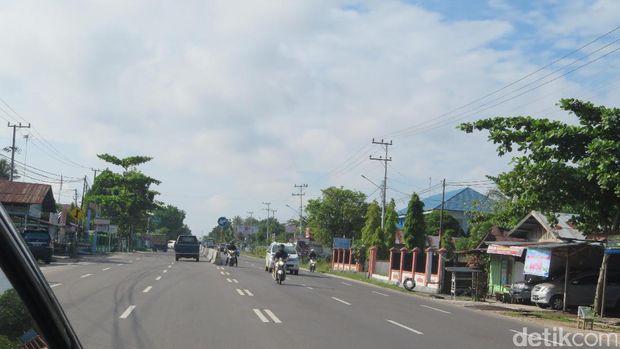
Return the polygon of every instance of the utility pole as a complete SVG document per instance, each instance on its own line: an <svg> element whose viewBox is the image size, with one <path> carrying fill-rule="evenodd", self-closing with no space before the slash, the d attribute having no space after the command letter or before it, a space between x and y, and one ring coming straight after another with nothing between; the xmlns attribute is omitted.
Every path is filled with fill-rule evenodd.
<svg viewBox="0 0 620 349"><path fill-rule="evenodd" d="M94 185L95 181L97 175L97 171L98 172L100 171L97 169L91 168L91 169L93 172L93 183Z"/></svg>
<svg viewBox="0 0 620 349"><path fill-rule="evenodd" d="M74 189L74 203L75 207L79 206L77 205L78 201L78 193L77 189Z"/></svg>
<svg viewBox="0 0 620 349"><path fill-rule="evenodd" d="M23 160L24 166L23 173L24 177L26 176L27 168L26 169L27 162L28 144L29 138L29 134L26 134L22 137L25 139L24 156L24 162Z"/></svg>
<svg viewBox="0 0 620 349"><path fill-rule="evenodd" d="M376 144L384 146L385 152L385 157L381 156L377 157L369 156L370 161L371 160L379 161L383 162L384 168L384 178L382 188L382 199L381 222L381 228L383 231L385 225L386 205L386 200L387 178L387 172L388 162L392 161L392 158L388 156L388 147L392 145L392 140L388 143L381 139L381 141L376 141L373 137L372 144Z"/></svg>
<svg viewBox="0 0 620 349"><path fill-rule="evenodd" d="M253 216L254 212L252 211L247 211L247 212L250 216L251 219L253 219Z"/></svg>
<svg viewBox="0 0 620 349"><path fill-rule="evenodd" d="M299 229L300 239L303 235L303 225L302 221L303 217L303 196L306 194L302 191L309 186L306 184L301 184L299 185L295 184L294 187L299 189L299 193L292 193L293 196L299 196L300 200L299 217Z"/></svg>
<svg viewBox="0 0 620 349"><path fill-rule="evenodd" d="M441 248L441 242L443 231L443 224L445 196L445 188L446 186L445 177L442 181L442 198L440 214L439 229L439 248Z"/></svg>
<svg viewBox="0 0 620 349"><path fill-rule="evenodd" d="M267 208L262 210L266 210L267 212L267 220L266 239L266 243L270 242L269 241L270 224L269 217L271 211L270 208L271 203L269 202L263 202L262 204L267 206Z"/></svg>
<svg viewBox="0 0 620 349"><path fill-rule="evenodd" d="M13 181L14 173L14 159L16 148L15 144L16 130L18 128L31 128L30 123L26 126L21 124L21 122L18 124L13 124L12 126L10 122L8 122L8 127L12 127L13 129L12 143L11 150L11 163L10 170L9 181Z"/></svg>
<svg viewBox="0 0 620 349"><path fill-rule="evenodd" d="M83 185L83 189L81 199L80 206L83 211L84 208L84 199L85 193L87 189L87 176L84 176Z"/></svg>
<svg viewBox="0 0 620 349"><path fill-rule="evenodd" d="M62 203L61 202L60 200L62 192L63 182L63 176L61 173L60 178L60 183L58 195L58 204Z"/></svg>
<svg viewBox="0 0 620 349"><path fill-rule="evenodd" d="M275 214L277 211L276 209L272 209L271 212L271 218L274 219L275 219ZM275 235L275 233L272 234ZM275 242L275 239L274 240Z"/></svg>

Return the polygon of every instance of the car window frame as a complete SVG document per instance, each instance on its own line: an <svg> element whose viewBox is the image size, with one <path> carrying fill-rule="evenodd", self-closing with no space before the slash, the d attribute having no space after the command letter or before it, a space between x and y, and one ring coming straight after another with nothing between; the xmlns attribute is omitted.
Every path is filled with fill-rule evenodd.
<svg viewBox="0 0 620 349"><path fill-rule="evenodd" d="M0 268L32 316L33 320L41 331L40 335L44 338L50 348L83 348L75 332L61 306L29 250L24 239L15 227L4 207L0 202Z"/></svg>

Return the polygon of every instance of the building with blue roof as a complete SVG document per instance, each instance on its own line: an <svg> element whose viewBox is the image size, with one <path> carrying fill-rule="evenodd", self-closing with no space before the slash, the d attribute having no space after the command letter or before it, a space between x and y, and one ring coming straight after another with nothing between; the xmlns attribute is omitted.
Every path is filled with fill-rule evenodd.
<svg viewBox="0 0 620 349"><path fill-rule="evenodd" d="M459 223L463 231L467 232L469 219L467 212L490 212L492 209L492 201L485 195L469 187L459 189L445 192L444 201L444 213L454 217ZM442 202L442 194L440 193L423 199L425 213L437 210L441 210ZM398 220L398 228L402 230L407 210L407 206L405 208L398 210L399 219Z"/></svg>

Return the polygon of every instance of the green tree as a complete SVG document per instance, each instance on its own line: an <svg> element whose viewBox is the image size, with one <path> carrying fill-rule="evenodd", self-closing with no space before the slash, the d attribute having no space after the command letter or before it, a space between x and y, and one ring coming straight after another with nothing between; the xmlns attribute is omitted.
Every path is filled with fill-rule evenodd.
<svg viewBox="0 0 620 349"><path fill-rule="evenodd" d="M187 233L187 227L184 223L186 216L186 212L173 205L160 205L153 211L151 220L150 221L150 230L160 234L166 234L168 240L175 240L179 235Z"/></svg>
<svg viewBox="0 0 620 349"><path fill-rule="evenodd" d="M322 243L331 246L334 237L360 238L361 230L364 225L364 219L366 211L368 205L365 201L365 194L347 189L334 187L330 187L322 190L322 197L309 200L305 210L308 215L307 217L308 225L313 233L313 237Z"/></svg>
<svg viewBox="0 0 620 349"><path fill-rule="evenodd" d="M417 194L413 193L409 202L405 219L403 232L405 243L407 248L411 249L418 246L420 249L424 250L426 246L426 227L424 217L423 203Z"/></svg>
<svg viewBox="0 0 620 349"><path fill-rule="evenodd" d="M6 159L0 159L0 179L2 179L6 180L10 179L10 175L11 171L10 164ZM13 178L15 179L19 179L18 172L15 168L13 171Z"/></svg>
<svg viewBox="0 0 620 349"><path fill-rule="evenodd" d="M96 203L104 215L111 218L114 223L118 224L120 236L128 239L130 249L132 246L133 235L139 230L146 230L148 214L158 207L154 199L158 193L150 188L154 185L159 185L159 181L144 174L138 170L137 166L151 160L151 157L135 156L121 159L108 154L99 154L99 158L110 163L123 167L124 172L116 173L107 169L97 176L90 191L85 198L86 203Z"/></svg>
<svg viewBox="0 0 620 349"><path fill-rule="evenodd" d="M384 246L381 232L380 228L381 220L381 209L376 200L373 200L368 206L365 217L365 222L361 232L361 239L364 245L370 247L377 247L379 251L383 252Z"/></svg>
<svg viewBox="0 0 620 349"><path fill-rule="evenodd" d="M389 249L394 246L398 220L398 213L396 209L396 204L393 198L388 205L386 209L386 217L383 236L382 235L383 249L382 254L380 254L380 258L387 258L389 255Z"/></svg>
<svg viewBox="0 0 620 349"><path fill-rule="evenodd" d="M570 124L554 120L533 118L528 116L489 118L459 125L460 129L470 133L476 130L488 130L489 140L498 145L497 153L502 156L516 152L520 154L512 157L513 169L493 179L500 190L523 207L530 207L544 212L551 217L555 212L569 211L576 214L574 218L580 229L586 233L604 236L619 233L620 227L620 137L620 109L596 106L591 103L574 99L561 99L560 108L575 116L578 122ZM600 312L603 276L601 272L594 302L596 311ZM601 270L605 268L610 258L607 254L603 259Z"/></svg>
<svg viewBox="0 0 620 349"><path fill-rule="evenodd" d="M439 232L440 224L440 220L441 212L437 210L433 210L433 211L429 213L424 215L427 236L437 236ZM456 237L465 235L458 221L452 216L444 212L443 217L443 231L447 232L451 235Z"/></svg>

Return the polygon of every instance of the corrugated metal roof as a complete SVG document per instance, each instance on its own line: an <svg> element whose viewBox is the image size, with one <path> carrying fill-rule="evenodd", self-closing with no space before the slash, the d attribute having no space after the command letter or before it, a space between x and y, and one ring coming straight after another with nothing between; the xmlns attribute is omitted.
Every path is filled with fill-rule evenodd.
<svg viewBox="0 0 620 349"><path fill-rule="evenodd" d="M469 187L445 192L444 201L444 210L466 212L470 211L485 212L491 211L491 202L488 197ZM423 199L422 199L425 211L437 210L441 209L442 198L442 194L440 193ZM399 216L406 216L407 208L405 208L398 210Z"/></svg>
<svg viewBox="0 0 620 349"><path fill-rule="evenodd" d="M0 202L4 204L41 204L49 208L55 206L55 203L51 186L46 184L18 182L12 182L5 180L0 180Z"/></svg>
<svg viewBox="0 0 620 349"><path fill-rule="evenodd" d="M536 224L540 224L546 231L550 232L559 239L568 239L585 240L587 236L577 229L571 222L575 214L565 213L560 213L554 214L558 222L554 226L550 223L546 215L538 211L532 211L529 215L524 218L516 227L509 232L508 236L517 235L523 235L532 229Z"/></svg>

